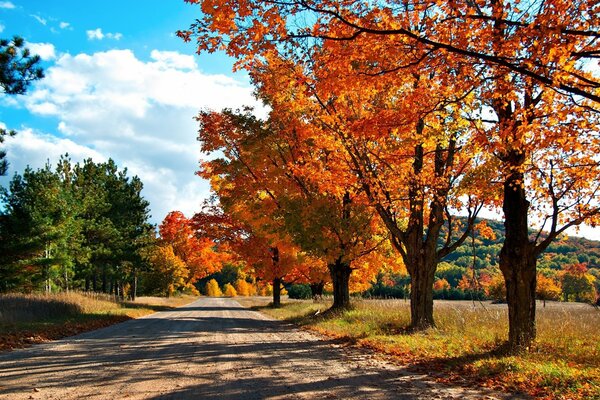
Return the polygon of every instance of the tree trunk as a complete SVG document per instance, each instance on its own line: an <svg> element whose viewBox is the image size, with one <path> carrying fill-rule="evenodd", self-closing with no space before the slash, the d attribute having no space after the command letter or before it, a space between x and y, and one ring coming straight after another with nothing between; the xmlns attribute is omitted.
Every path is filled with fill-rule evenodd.
<svg viewBox="0 0 600 400"><path fill-rule="evenodd" d="M276 307L280 307L281 305L281 278L274 278L272 282L273 286L273 306Z"/></svg>
<svg viewBox="0 0 600 400"><path fill-rule="evenodd" d="M133 271L133 277L132 281L131 294L130 296L132 301L135 301L137 296L138 277L137 276L137 270L134 266Z"/></svg>
<svg viewBox="0 0 600 400"><path fill-rule="evenodd" d="M106 271L106 267L103 267L102 272L102 292L104 293L108 293L108 279Z"/></svg>
<svg viewBox="0 0 600 400"><path fill-rule="evenodd" d="M505 240L499 256L499 265L506 283L509 318L509 349L513 352L518 352L529 348L536 336L535 317L536 259L534 255L534 245L529 239L527 218L529 203L526 199L523 183L523 174L515 170L506 179L504 183L504 190L503 209L505 217Z"/></svg>
<svg viewBox="0 0 600 400"><path fill-rule="evenodd" d="M331 309L341 309L348 308L350 304L349 287L349 281L352 270L351 269L349 263L345 262L339 257L334 264L329 264L328 267L332 280L334 301Z"/></svg>
<svg viewBox="0 0 600 400"><path fill-rule="evenodd" d="M323 293L324 285L324 283L325 282L321 281L317 283L310 283L310 287L313 300L322 297Z"/></svg>
<svg viewBox="0 0 600 400"><path fill-rule="evenodd" d="M430 262L421 262L421 266L416 267L411 275L410 303L411 309L411 329L416 330L423 330L435 326L433 314L433 284L436 265L435 260L427 260Z"/></svg>

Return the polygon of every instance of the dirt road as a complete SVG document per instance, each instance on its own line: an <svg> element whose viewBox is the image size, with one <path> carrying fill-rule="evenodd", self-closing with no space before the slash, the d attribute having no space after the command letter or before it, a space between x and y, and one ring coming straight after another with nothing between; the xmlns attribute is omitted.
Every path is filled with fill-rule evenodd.
<svg viewBox="0 0 600 400"><path fill-rule="evenodd" d="M163 312L66 339L0 355L0 399L208 399L493 399L510 397L473 390L443 386L359 350L341 346L244 308L231 298L204 298L176 310Z"/></svg>

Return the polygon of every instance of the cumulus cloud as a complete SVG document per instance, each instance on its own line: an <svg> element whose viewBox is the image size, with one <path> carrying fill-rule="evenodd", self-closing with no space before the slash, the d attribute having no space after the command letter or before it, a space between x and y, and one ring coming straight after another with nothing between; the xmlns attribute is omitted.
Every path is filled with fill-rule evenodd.
<svg viewBox="0 0 600 400"><path fill-rule="evenodd" d="M8 1L0 1L0 8L5 9L14 9L15 7L15 6L12 2Z"/></svg>
<svg viewBox="0 0 600 400"><path fill-rule="evenodd" d="M141 61L131 50L112 50L93 54L61 55L46 72L46 78L36 83L34 90L24 97L24 104L31 113L57 118L57 129L64 137L65 150L51 157L55 159L66 150L66 143L78 144L81 153L86 149L106 158L112 157L119 165L129 168L130 174L139 175L145 185L144 194L151 204L154 222L159 222L169 210L178 209L189 215L197 210L209 191L208 184L194 175L200 156L198 144L196 140L197 124L192 118L199 110L206 108L218 110L226 107L235 108L250 104L265 112L252 96L252 88L246 83L241 83L226 75L209 75L200 71L193 57L175 52L151 51L150 61ZM13 159L23 153L22 148L8 151L10 162L17 166ZM13 140L17 142L29 140L30 136L18 134ZM38 136L42 140L51 140L46 136Z"/></svg>
<svg viewBox="0 0 600 400"><path fill-rule="evenodd" d="M65 23L64 21L59 23L59 27L62 29L72 29L70 23L66 22Z"/></svg>
<svg viewBox="0 0 600 400"><path fill-rule="evenodd" d="M76 162L87 158L91 158L100 163L108 158L91 148L79 144L69 139L62 138L28 129L24 129L19 131L15 137L7 137L3 146L6 150L10 164L9 169L9 175L11 175L16 171L23 171L28 165L34 168L42 168L48 161L54 166L61 155L68 153L71 158ZM7 177L1 177L0 182L4 187L9 178Z"/></svg>
<svg viewBox="0 0 600 400"><path fill-rule="evenodd" d="M50 43L26 43L26 47L32 52L30 53L39 55L41 59L46 61L51 60L56 58L55 49L54 45Z"/></svg>
<svg viewBox="0 0 600 400"><path fill-rule="evenodd" d="M86 33L89 40L101 40L105 38L117 40L121 39L123 35L120 33L106 33L106 34L102 32L101 28L97 28L93 30L87 30Z"/></svg>

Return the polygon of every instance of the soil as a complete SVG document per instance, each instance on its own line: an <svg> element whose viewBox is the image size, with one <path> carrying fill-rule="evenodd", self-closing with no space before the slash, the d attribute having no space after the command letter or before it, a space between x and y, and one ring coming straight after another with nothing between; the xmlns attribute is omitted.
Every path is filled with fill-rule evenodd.
<svg viewBox="0 0 600 400"><path fill-rule="evenodd" d="M427 376L388 362L382 356L315 335L243 307L231 298L202 298L186 306L154 314L69 338L6 353L0 355L0 399L245 399L449 399L516 399L521 397L474 388L452 387L436 382Z"/></svg>

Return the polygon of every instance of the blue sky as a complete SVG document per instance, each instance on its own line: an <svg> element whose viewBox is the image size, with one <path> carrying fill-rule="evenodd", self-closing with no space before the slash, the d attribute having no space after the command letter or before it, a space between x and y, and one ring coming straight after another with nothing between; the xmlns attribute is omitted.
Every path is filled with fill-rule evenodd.
<svg viewBox="0 0 600 400"><path fill-rule="evenodd" d="M119 1L107 0L92 2L23 0L0 1L0 37L23 36L30 49L42 56L46 77L33 85L25 96L0 96L0 121L9 128L17 130L19 134L5 143L10 165L9 177L0 178L0 184L5 185L13 173L22 171L26 165L41 167L49 160L54 165L60 155L68 152L75 162L91 156L96 162L112 158L119 164L141 178L145 185L144 196L150 201L153 222L158 223L171 210L180 210L190 216L208 195L208 184L194 174L201 156L196 138L197 125L193 118L200 109L236 108L245 105L259 106L252 96L252 89L245 74L231 72L233 60L222 54L195 56L195 46L174 36L177 30L187 28L200 11L198 6L189 5L182 0Z"/></svg>

